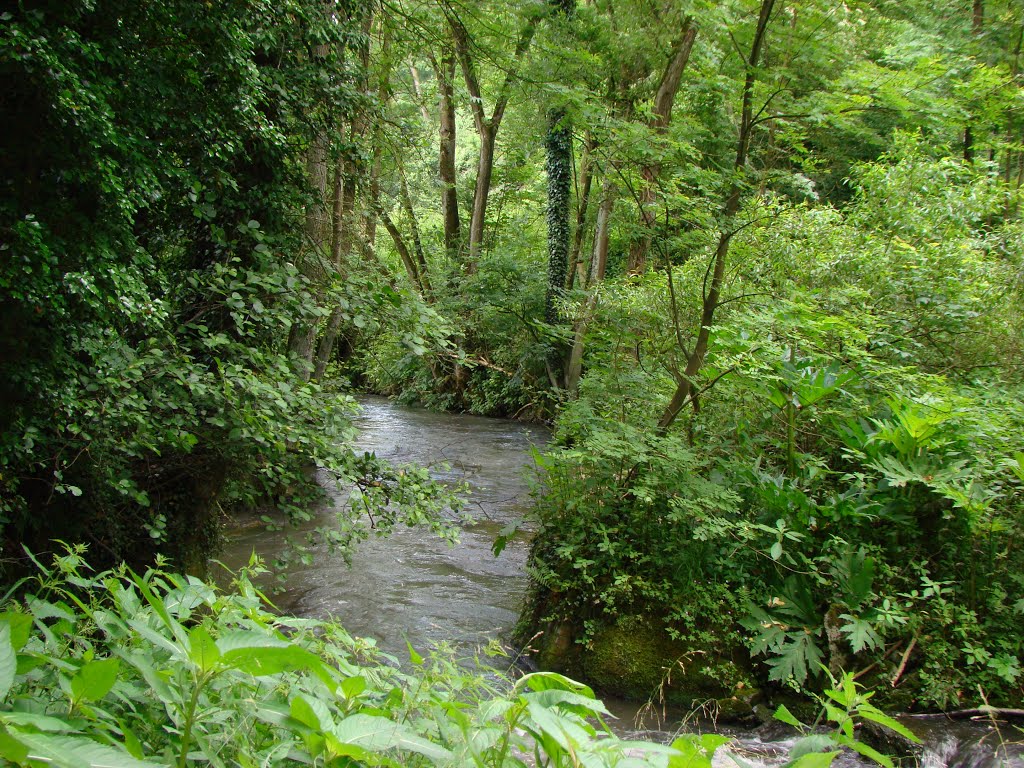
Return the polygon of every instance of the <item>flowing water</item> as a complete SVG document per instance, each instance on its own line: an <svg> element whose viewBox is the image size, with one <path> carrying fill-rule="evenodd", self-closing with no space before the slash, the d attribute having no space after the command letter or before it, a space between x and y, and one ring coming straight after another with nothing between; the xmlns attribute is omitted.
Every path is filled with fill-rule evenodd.
<svg viewBox="0 0 1024 768"><path fill-rule="evenodd" d="M349 569L340 556L315 548L310 566L292 565L283 592L274 598L279 610L302 616L337 619L354 635L375 638L380 649L403 659L407 641L421 651L440 641L471 649L503 636L514 624L526 584L524 569L529 544L522 536L513 539L497 559L490 550L499 530L522 515L529 502L531 446L542 446L549 435L544 429L510 421L437 413L398 406L384 398L362 398L358 448L400 464L413 463L430 468L436 478L470 485L470 511L477 520L466 526L454 548L419 529L399 528L387 539L372 539L359 546ZM1006 740L1022 740L1024 733L1005 725L999 733L983 724L909 718L905 723L926 740L918 762L926 768L1024 768L1024 751L1018 746L1004 746ZM771 727L754 731L732 731L734 752L752 766L780 766L793 740ZM232 569L245 565L253 549L269 561L284 549L284 533L249 527L229 533L229 545L222 559ZM662 740L671 738L672 723L650 732L630 730L637 707L621 702L607 702L620 718L622 735ZM833 764L840 768L870 765L846 754ZM331 515L327 508L306 527L313 528ZM724 766L736 764L725 751L718 760Z"/></svg>
<svg viewBox="0 0 1024 768"><path fill-rule="evenodd" d="M476 520L461 531L460 543L452 548L425 530L398 527L387 539L371 539L358 546L349 569L340 557L321 549L314 552L312 565L291 567L285 591L274 599L280 610L308 617L337 619L354 635L375 638L382 650L403 658L407 640L420 651L439 641L479 646L511 629L526 585L524 570L528 546L523 536L515 537L497 559L490 550L500 529L523 514L529 500L530 447L543 444L549 436L543 428L510 421L431 412L398 406L383 398L361 398L359 450L370 451L397 464L414 463L431 469L435 478L470 484L468 511ZM232 533L223 560L230 567L243 566L254 549L269 562L284 548L284 534L256 528ZM331 511L325 510L308 527L321 524Z"/></svg>

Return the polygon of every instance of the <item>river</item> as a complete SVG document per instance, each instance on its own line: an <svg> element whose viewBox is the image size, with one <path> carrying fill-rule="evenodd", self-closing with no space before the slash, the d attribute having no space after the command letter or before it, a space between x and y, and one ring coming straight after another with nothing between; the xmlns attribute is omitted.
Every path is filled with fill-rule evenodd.
<svg viewBox="0 0 1024 768"><path fill-rule="evenodd" d="M520 534L496 558L490 551L498 531L524 513L529 501L533 446L543 446L549 435L543 428L511 421L431 412L399 406L383 398L365 396L356 424L360 431L357 449L372 452L397 464L413 463L430 468L436 478L470 485L469 510L476 520L463 528L458 545L452 547L422 530L399 527L386 539L372 538L359 546L349 568L341 557L321 547L314 549L311 565L292 565L282 591L273 598L281 611L302 616L338 619L353 635L374 638L382 650L403 659L407 641L421 652L442 641L469 650L506 635L515 622L526 585L525 566L529 543ZM1024 752L1016 747L1000 750L999 735L982 724L910 719L906 724L925 738L926 746L919 763L925 768L1024 768ZM230 532L222 561L234 569L245 564L254 550L270 561L285 547L285 533L249 526ZM773 728L732 732L736 750L752 766L780 766L791 740ZM632 723L637 707L623 702L608 702L620 718L619 731L632 737L640 735ZM660 729L641 733L656 740L668 738L675 725L662 723ZM845 755L837 767L873 765ZM323 524L331 509L321 510L305 528ZM1012 739L1016 729L1006 725L1001 735ZM735 765L725 754L722 765Z"/></svg>
<svg viewBox="0 0 1024 768"><path fill-rule="evenodd" d="M352 568L322 548L315 551L311 566L293 565L283 591L273 599L281 611L310 617L338 619L353 635L375 638L381 650L401 657L406 654L406 640L421 651L440 641L475 646L506 633L514 624L526 582L524 571L528 545L523 535L513 539L497 559L490 551L498 531L524 513L529 497L530 447L544 444L549 435L544 428L510 421L439 413L398 406L383 398L361 397L362 411L355 421L361 432L357 447L398 464L414 463L431 469L434 476L447 481L468 483L471 491L467 510L477 520L463 528L458 545L452 547L425 531L400 526L386 539L372 538L361 544L352 559ZM270 562L284 547L284 534L253 527L232 533L222 560L232 568L245 564L254 549ZM305 528L321 524L330 512L325 510Z"/></svg>

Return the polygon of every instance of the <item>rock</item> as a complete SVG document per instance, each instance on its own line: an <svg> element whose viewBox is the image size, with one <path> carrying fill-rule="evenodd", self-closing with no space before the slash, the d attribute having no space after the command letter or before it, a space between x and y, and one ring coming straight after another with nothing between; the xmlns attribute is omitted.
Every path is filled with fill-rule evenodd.
<svg viewBox="0 0 1024 768"><path fill-rule="evenodd" d="M759 693L752 687L747 671L720 651L692 646L672 638L659 623L647 617L632 616L620 618L614 625L600 629L580 655L579 663L584 679L602 692L625 698L639 700L655 699L686 707L706 706L725 719L744 719L751 716Z"/></svg>

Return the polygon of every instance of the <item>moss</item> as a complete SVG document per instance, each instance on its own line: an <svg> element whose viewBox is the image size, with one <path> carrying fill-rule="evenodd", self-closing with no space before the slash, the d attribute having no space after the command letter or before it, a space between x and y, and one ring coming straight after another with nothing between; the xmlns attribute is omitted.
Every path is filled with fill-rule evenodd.
<svg viewBox="0 0 1024 768"><path fill-rule="evenodd" d="M678 639L671 636L662 621L650 615L627 615L609 624L599 624L594 618L587 622L588 627L598 624L589 640L583 640L583 622L577 618L555 618L566 614L559 595L535 586L530 592L514 633L514 642L523 647L529 646L538 668L562 672L592 686L602 694L640 701L662 699L667 703L687 708L703 707L725 721L754 718L754 707L760 700L760 690L753 684L749 655L744 647L722 639L727 635L721 628L706 627L705 635L713 640Z"/></svg>
<svg viewBox="0 0 1024 768"><path fill-rule="evenodd" d="M600 629L580 657L580 666L586 680L605 693L623 697L642 700L661 695L670 703L686 706L709 703L727 716L741 717L749 715L755 698L747 670L740 663L717 650L696 647L671 638L657 622L647 617L632 616L621 618L613 625Z"/></svg>

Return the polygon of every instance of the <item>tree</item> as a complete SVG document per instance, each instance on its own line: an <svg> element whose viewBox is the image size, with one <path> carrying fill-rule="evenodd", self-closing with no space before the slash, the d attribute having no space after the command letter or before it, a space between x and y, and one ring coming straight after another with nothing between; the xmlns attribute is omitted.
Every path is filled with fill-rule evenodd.
<svg viewBox="0 0 1024 768"><path fill-rule="evenodd" d="M572 162L572 126L565 108L558 106L549 110L547 135L545 140L547 184L548 285L545 300L545 322L552 327L559 325L561 320L558 304L563 299L568 278L570 245L570 217ZM564 353L555 342L548 363L548 374L554 388L564 386ZM551 0L557 16L569 21L575 13L575 0Z"/></svg>
<svg viewBox="0 0 1024 768"><path fill-rule="evenodd" d="M692 17L688 17L684 20L678 42L674 45L672 54L659 82L649 125L657 134L664 134L671 120L673 104L697 34ZM641 172L643 180L638 202L640 213L640 232L630 245L628 272L635 274L642 273L645 269L654 223L654 217L649 209L655 199L655 184L661 169L657 163L643 165Z"/></svg>
<svg viewBox="0 0 1024 768"><path fill-rule="evenodd" d="M727 258L731 241L736 232L736 216L739 212L743 194L742 176L746 171L754 124L754 88L762 51L774 6L774 0L762 0L749 53L746 58L735 159L733 165L735 175L729 185L719 218L721 230L709 270L710 279L704 285L699 326L692 350L684 349L686 364L684 370L676 374L677 382L675 391L658 421L658 429L667 429L679 415L683 407L695 401L695 377L702 367L707 352L715 314L720 302L725 279Z"/></svg>
<svg viewBox="0 0 1024 768"><path fill-rule="evenodd" d="M523 22L510 62L497 92L492 110L488 116L484 103L477 63L473 53L474 42L457 9L447 0L442 0L442 9L450 29L454 49L461 68L479 141L479 152L469 230L469 253L463 267L471 275L476 269L483 242L487 208L494 165L497 134L502 122L521 63L529 48L539 20L537 15L528 16Z"/></svg>

